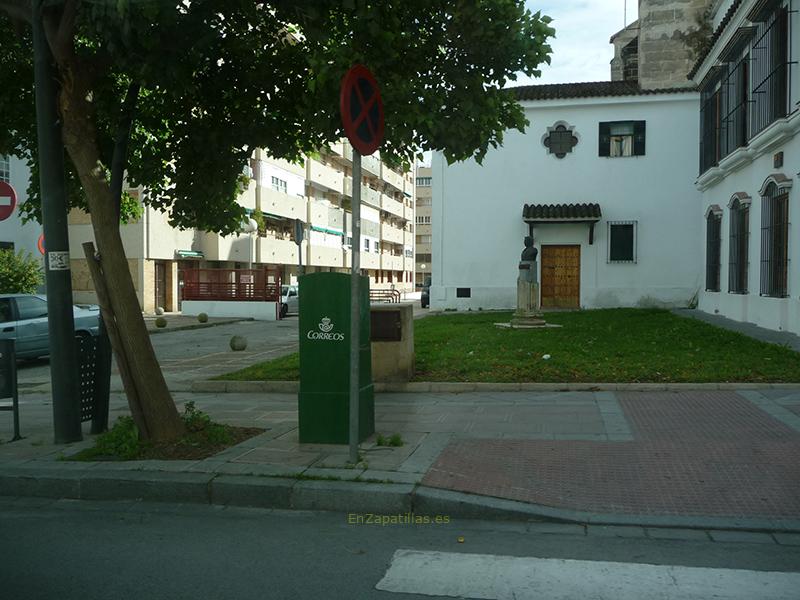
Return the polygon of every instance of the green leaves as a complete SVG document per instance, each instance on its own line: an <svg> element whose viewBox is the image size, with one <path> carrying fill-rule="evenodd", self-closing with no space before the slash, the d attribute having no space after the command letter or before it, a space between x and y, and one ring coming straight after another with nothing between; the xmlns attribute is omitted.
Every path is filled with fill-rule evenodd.
<svg viewBox="0 0 800 600"><path fill-rule="evenodd" d="M385 141L380 153L392 164L408 164L424 150L442 151L448 161L483 157L489 148L501 145L506 128L523 130L527 122L513 96L502 87L519 71L533 76L542 62L549 62L548 38L554 35L549 18L527 11L522 0L455 0L445 3L416 0L369 2L362 0L279 0L268 5L245 0L174 2L141 2L118 0L108 3L81 3L76 22L75 47L83 68L92 68L95 127L104 170L109 167L123 101L129 81L139 81L142 86L131 140L127 184L146 188L144 201L167 212L174 226L233 233L244 213L236 203L238 179L254 148L264 148L270 155L291 160L340 139L339 88L342 75L356 62L373 70L380 85L386 113ZM22 155L34 168L37 161L33 106L30 32L16 33L0 8L0 115L0 151ZM86 206L71 166L67 175L72 206ZM38 197L34 187L25 211L35 219L38 215Z"/></svg>
<svg viewBox="0 0 800 600"><path fill-rule="evenodd" d="M0 294L34 294L43 281L42 267L39 260L32 257L30 253L24 254L22 250L15 254L12 250L0 250Z"/></svg>

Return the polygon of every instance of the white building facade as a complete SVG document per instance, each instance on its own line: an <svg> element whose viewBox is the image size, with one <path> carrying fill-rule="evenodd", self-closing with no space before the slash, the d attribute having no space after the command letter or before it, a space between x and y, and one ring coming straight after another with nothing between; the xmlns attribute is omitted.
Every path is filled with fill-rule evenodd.
<svg viewBox="0 0 800 600"><path fill-rule="evenodd" d="M797 181L800 169L800 73L797 66L800 49L800 18L797 1L725 0L717 3L711 20L714 28L711 47L697 62L691 74L703 94L698 111L701 119L699 176L695 185L702 195L701 211L695 217L702 225L704 241L704 279L698 308L771 329L800 333L800 191Z"/></svg>
<svg viewBox="0 0 800 600"><path fill-rule="evenodd" d="M526 133L507 132L503 147L488 152L481 166L472 160L448 166L439 154L433 157L433 276L430 306L442 309L515 309L518 264L525 236L531 234L540 256L537 262L542 307L593 308L624 306L687 306L698 293L702 281L698 264L702 255L701 227L696 218L701 194L693 185L697 169L696 148L699 95L691 89L643 90L632 81L534 86L516 89L530 124Z"/></svg>

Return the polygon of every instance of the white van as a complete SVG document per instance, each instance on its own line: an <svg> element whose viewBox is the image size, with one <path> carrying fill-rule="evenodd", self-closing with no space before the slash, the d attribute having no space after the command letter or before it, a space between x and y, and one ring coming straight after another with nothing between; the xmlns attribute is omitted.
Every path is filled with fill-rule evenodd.
<svg viewBox="0 0 800 600"><path fill-rule="evenodd" d="M281 302L280 315L282 319L290 313L297 314L299 310L298 290L298 286L290 285L281 285Z"/></svg>

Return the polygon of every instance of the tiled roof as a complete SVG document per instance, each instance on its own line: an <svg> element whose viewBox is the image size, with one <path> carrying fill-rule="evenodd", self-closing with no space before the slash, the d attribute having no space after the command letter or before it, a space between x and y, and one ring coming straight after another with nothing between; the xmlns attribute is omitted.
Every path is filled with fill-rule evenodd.
<svg viewBox="0 0 800 600"><path fill-rule="evenodd" d="M687 75L687 79L692 79L700 68L707 57L722 34L725 28L731 20L739 7L742 0L734 0L715 31L709 39L705 49L697 59L691 70Z"/></svg>
<svg viewBox="0 0 800 600"><path fill-rule="evenodd" d="M518 100L543 100L613 96L648 95L657 94L690 92L696 91L695 86L690 86L679 88L651 89L641 89L636 81L605 81L601 82L591 82L535 85L510 88L515 94Z"/></svg>
<svg viewBox="0 0 800 600"><path fill-rule="evenodd" d="M567 204L545 205L524 205L523 214L523 220L529 220L559 219L566 220L601 219L601 214L600 204L595 203L589 203L587 204Z"/></svg>

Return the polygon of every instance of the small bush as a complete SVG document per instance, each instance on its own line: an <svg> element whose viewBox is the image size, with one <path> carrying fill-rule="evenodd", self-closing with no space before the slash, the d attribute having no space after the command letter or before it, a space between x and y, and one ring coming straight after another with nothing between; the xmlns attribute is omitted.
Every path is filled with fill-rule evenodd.
<svg viewBox="0 0 800 600"><path fill-rule="evenodd" d="M400 434L394 434L387 438L381 434L378 434L376 440L376 445L384 447L401 447L404 443Z"/></svg>
<svg viewBox="0 0 800 600"><path fill-rule="evenodd" d="M0 255L0 294L34 294L43 281L42 267L39 260L33 258L31 254L15 253L11 250L1 250Z"/></svg>
<svg viewBox="0 0 800 600"><path fill-rule="evenodd" d="M167 320L163 317L159 316L155 321L155 323L156 327L161 328L165 328L167 325Z"/></svg>
<svg viewBox="0 0 800 600"><path fill-rule="evenodd" d="M202 433L204 440L208 443L216 445L227 444L232 441L232 435L229 426L213 422L208 414L196 408L194 401L189 401L184 406L183 420L185 424L187 432L191 435L193 433Z"/></svg>
<svg viewBox="0 0 800 600"><path fill-rule="evenodd" d="M200 323L206 323L208 320L208 316L206 313L202 312L198 314L197 318Z"/></svg>
<svg viewBox="0 0 800 600"><path fill-rule="evenodd" d="M139 439L138 431L132 417L128 416L120 416L110 430L98 436L94 447L88 448L75 455L76 460L94 460L100 458L119 460L133 460L139 457L143 448L142 443Z"/></svg>

